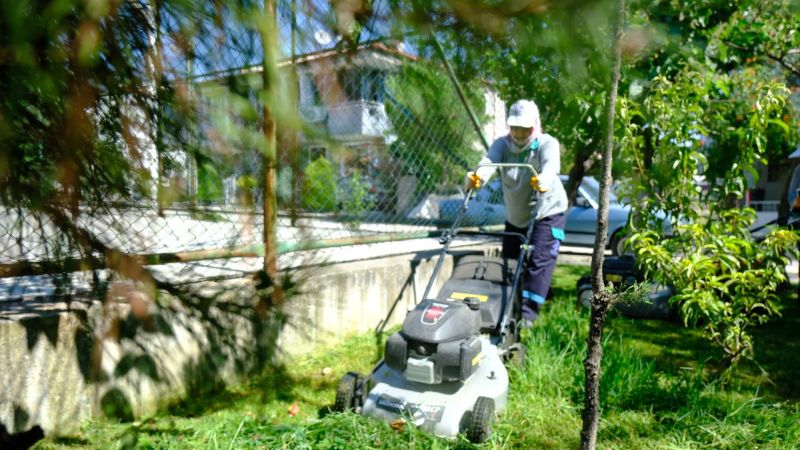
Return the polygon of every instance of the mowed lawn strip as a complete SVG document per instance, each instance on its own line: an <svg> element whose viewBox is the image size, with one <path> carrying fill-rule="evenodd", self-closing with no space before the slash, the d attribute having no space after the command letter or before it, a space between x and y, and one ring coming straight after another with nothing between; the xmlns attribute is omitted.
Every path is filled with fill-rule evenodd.
<svg viewBox="0 0 800 450"><path fill-rule="evenodd" d="M673 448L800 448L800 357L800 338L796 331L800 325L800 308L794 292L786 292L782 317L776 317L756 332L755 363L746 363L723 382L717 375L719 354L697 331L676 322L638 320L612 315L606 330L601 388L602 420L597 442L601 449ZM36 448L150 448L154 449L305 448L473 448L467 441L438 439L407 425L400 429L350 413L330 413L337 381L346 371L368 372L379 358L386 335L355 336L344 343L287 362L283 367L271 369L244 385L209 391L185 400L154 416L130 424L98 420L87 423L78 436L41 442ZM588 273L588 267L558 266L554 279L554 298L548 302L538 323L524 338L528 346L526 367L512 370L509 404L495 424L493 437L483 448L577 448L579 443L586 336L588 332L588 312L575 308L577 278Z"/></svg>

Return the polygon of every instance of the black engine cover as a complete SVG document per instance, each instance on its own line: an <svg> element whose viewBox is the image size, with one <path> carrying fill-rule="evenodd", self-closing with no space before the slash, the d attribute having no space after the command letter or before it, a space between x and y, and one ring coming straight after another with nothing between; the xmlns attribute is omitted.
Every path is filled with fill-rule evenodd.
<svg viewBox="0 0 800 450"><path fill-rule="evenodd" d="M482 348L481 342L478 336L473 336L465 339L437 344L429 344L407 340L401 333L396 333L386 341L384 359L388 366L401 372L405 372L409 358L420 359L425 359L433 363L433 376L431 382L436 383L458 381L464 381L474 372L478 365Z"/></svg>
<svg viewBox="0 0 800 450"><path fill-rule="evenodd" d="M481 326L481 314L479 309L471 309L463 300L429 300L422 301L414 310L408 313L404 321L402 332L407 339L427 343L440 343L461 340L479 333Z"/></svg>
<svg viewBox="0 0 800 450"><path fill-rule="evenodd" d="M385 344L384 361L392 368L401 372L405 371L411 358L417 361L427 361L423 364L433 365L433 372L430 381L434 383L445 381L464 381L473 373L477 366L481 349L479 334L481 327L481 313L479 308L471 307L465 301L427 300L422 302L406 316L402 331L390 337Z"/></svg>

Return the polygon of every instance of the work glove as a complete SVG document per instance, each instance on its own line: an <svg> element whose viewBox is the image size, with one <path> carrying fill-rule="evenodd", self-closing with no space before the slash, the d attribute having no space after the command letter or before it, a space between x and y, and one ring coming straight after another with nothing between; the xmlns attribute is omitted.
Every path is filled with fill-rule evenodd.
<svg viewBox="0 0 800 450"><path fill-rule="evenodd" d="M467 191L472 190L476 190L480 188L482 183L481 179L478 175L471 171L467 173L465 179L465 188Z"/></svg>
<svg viewBox="0 0 800 450"><path fill-rule="evenodd" d="M531 187L535 190L539 192L546 192L549 190L541 180L536 176L532 176L530 180Z"/></svg>

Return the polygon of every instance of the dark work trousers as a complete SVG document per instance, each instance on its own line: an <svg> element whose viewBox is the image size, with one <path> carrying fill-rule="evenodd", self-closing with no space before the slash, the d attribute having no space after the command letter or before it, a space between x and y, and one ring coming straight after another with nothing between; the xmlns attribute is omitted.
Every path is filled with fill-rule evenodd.
<svg viewBox="0 0 800 450"><path fill-rule="evenodd" d="M562 237L566 219L564 212L543 218L535 224L530 243L533 247L529 255L528 263L523 282L523 295L534 294L528 298L541 304L547 296L560 248L560 240L555 238L554 234L558 235L558 230L554 233L553 229L561 230ZM503 242L502 257L507 258L519 259L522 243L519 238L505 236ZM527 232L527 228L520 228L506 222L504 231L518 233L523 235Z"/></svg>

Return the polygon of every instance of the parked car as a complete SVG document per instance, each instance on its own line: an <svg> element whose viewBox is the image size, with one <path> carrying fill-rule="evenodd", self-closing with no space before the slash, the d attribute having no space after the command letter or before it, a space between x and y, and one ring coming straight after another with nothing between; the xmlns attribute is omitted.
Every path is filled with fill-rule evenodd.
<svg viewBox="0 0 800 450"><path fill-rule="evenodd" d="M599 183L594 177L586 176L580 184L574 203L568 210L563 245L593 247L595 238L599 200ZM464 219L463 224L481 226L488 225L503 224L505 219L505 209L500 179L495 178L477 192L470 204ZM609 207L608 247L615 256L623 254L625 237L621 231L627 223L630 212L630 206L621 204L612 191ZM456 198L439 199L439 219L453 220L463 200ZM562 184L567 182L567 176L561 175Z"/></svg>
<svg viewBox="0 0 800 450"><path fill-rule="evenodd" d="M594 244L597 226L597 218L599 203L599 193L600 189L599 182L593 177L584 177L580 185L574 202L567 212L567 219L565 229L565 245L586 246L592 247ZM630 205L622 204L612 190L609 201L607 247L615 255L623 255L625 239L623 229L628 221L631 209ZM568 177L562 176L562 183L566 183Z"/></svg>

